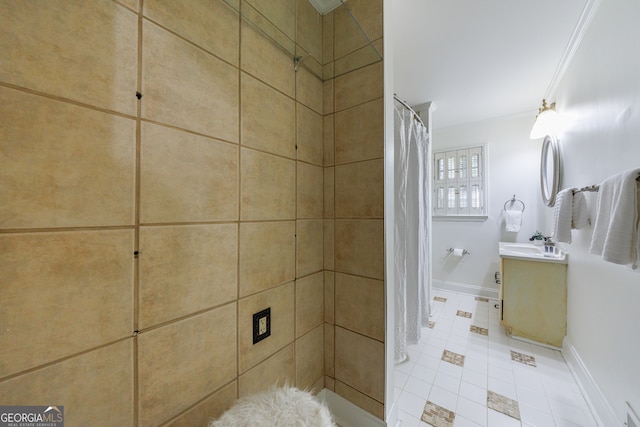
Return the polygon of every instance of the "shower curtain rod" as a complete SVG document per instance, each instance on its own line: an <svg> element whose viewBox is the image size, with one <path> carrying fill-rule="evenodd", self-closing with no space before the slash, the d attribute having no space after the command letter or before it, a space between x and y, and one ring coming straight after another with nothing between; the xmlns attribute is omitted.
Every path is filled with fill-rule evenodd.
<svg viewBox="0 0 640 427"><path fill-rule="evenodd" d="M423 121L419 115L409 106L407 102L406 102L400 98L394 93L394 99L411 112L416 120L426 129L426 127Z"/></svg>

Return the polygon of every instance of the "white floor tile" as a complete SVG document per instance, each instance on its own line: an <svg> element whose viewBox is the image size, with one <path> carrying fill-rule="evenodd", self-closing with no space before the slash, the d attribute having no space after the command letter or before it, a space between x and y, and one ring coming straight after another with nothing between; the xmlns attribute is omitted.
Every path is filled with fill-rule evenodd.
<svg viewBox="0 0 640 427"><path fill-rule="evenodd" d="M454 421L454 427L476 427L483 426L486 424L479 424L459 415L460 414L456 414Z"/></svg>
<svg viewBox="0 0 640 427"><path fill-rule="evenodd" d="M413 417L420 419L424 410L424 407L426 403L426 399L416 396L406 391L403 391L398 399L398 410L405 412Z"/></svg>
<svg viewBox="0 0 640 427"><path fill-rule="evenodd" d="M420 419L407 413L403 411L399 411L398 416L399 421L402 421L401 426L402 427L421 427L421 423Z"/></svg>
<svg viewBox="0 0 640 427"><path fill-rule="evenodd" d="M439 387L450 392L457 394L459 393L460 379L450 376L440 371L438 372L433 383L434 386Z"/></svg>
<svg viewBox="0 0 640 427"><path fill-rule="evenodd" d="M415 377L410 377L407 381L404 387L404 390L424 399L425 403L429 395L432 385L432 383L425 381Z"/></svg>
<svg viewBox="0 0 640 427"><path fill-rule="evenodd" d="M432 383L434 382L437 371L433 369L417 365L413 372L412 371L412 376L425 382Z"/></svg>
<svg viewBox="0 0 640 427"><path fill-rule="evenodd" d="M487 392L486 388L480 387L471 383L465 381L461 381L460 388L459 396L472 401L479 404L486 406L487 400Z"/></svg>
<svg viewBox="0 0 640 427"><path fill-rule="evenodd" d="M519 402L520 415L522 422L528 425L536 427L543 427L554 426L555 423L553 417L550 412L542 411L540 409L521 402Z"/></svg>
<svg viewBox="0 0 640 427"><path fill-rule="evenodd" d="M595 422L583 397L560 351L511 338L506 335L504 327L500 325L499 310L494 308L496 301L484 302L476 301L473 296L438 290L435 294L448 299L445 303L433 301L434 310L430 319L436 323L433 329L423 328L424 333L418 344L409 346L410 361L406 365L395 367L395 393L398 401L399 419L403 420L402 427L429 427L420 418L427 400L456 412L454 427L509 427L513 426L534 427L596 427ZM521 421L487 408L487 389L517 401L520 409ZM465 356L464 367L440 360L445 349ZM511 360L511 350L535 357L536 367ZM488 329L488 336L469 331L470 324ZM456 316L458 310L472 313L472 319Z"/></svg>
<svg viewBox="0 0 640 427"><path fill-rule="evenodd" d="M462 378L463 367L444 361L439 364L438 373L443 373L459 380Z"/></svg>
<svg viewBox="0 0 640 427"><path fill-rule="evenodd" d="M458 400L457 407L455 411L457 417L459 415L473 421L478 424L482 426L486 426L487 414L487 407L459 396Z"/></svg>
<svg viewBox="0 0 640 427"><path fill-rule="evenodd" d="M463 373L462 380L470 383L480 387L486 390L488 383L488 378L486 373L483 373L472 370L465 367Z"/></svg>
<svg viewBox="0 0 640 427"><path fill-rule="evenodd" d="M404 386L406 382L409 377L409 375L396 369L394 373L394 386L400 388L401 390Z"/></svg>
<svg viewBox="0 0 640 427"><path fill-rule="evenodd" d="M449 391L443 389L434 385L431 390L428 400L435 404L455 412L458 397L457 393L453 393Z"/></svg>
<svg viewBox="0 0 640 427"><path fill-rule="evenodd" d="M521 422L516 419L496 411L489 408L488 413L488 421L487 425L491 427L521 427Z"/></svg>

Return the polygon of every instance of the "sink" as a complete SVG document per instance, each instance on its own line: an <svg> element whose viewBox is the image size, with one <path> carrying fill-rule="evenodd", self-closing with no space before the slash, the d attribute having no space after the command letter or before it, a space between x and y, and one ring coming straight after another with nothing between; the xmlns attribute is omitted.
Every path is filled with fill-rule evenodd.
<svg viewBox="0 0 640 427"><path fill-rule="evenodd" d="M567 263L568 254L554 246L554 253L544 253L544 246L538 246L528 243L521 243L499 242L499 256L505 258L509 258L524 259L540 261L560 263Z"/></svg>

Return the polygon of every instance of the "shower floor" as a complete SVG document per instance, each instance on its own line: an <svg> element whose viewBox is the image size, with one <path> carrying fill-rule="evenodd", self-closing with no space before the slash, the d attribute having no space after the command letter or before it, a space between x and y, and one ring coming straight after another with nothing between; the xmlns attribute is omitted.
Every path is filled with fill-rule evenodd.
<svg viewBox="0 0 640 427"><path fill-rule="evenodd" d="M420 344L408 346L409 360L395 367L395 391L402 427L449 426L477 427L530 426L595 427L596 423L562 355L559 351L509 338L499 323L499 310L493 306L498 301L434 289L433 314L429 328L423 328Z"/></svg>

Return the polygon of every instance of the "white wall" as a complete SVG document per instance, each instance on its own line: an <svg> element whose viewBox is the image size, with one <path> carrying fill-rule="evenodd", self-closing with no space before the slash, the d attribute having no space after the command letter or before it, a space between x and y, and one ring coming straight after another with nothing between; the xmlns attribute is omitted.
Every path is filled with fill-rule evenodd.
<svg viewBox="0 0 640 427"><path fill-rule="evenodd" d="M579 187L598 183L609 176L633 168L640 168L640 45L640 3L636 0L609 0L602 1L589 29L559 86L555 97L560 115L566 120L564 132L559 136L563 159L563 187ZM568 276L568 337L620 422L624 419L625 400L630 402L636 412L640 412L640 275L626 267L604 262L598 257L587 253L593 229L573 232L573 243L562 247L570 254ZM597 196L593 193L586 195L593 215ZM547 225L550 229L551 217L547 214Z"/></svg>
<svg viewBox="0 0 640 427"><path fill-rule="evenodd" d="M433 131L433 149L437 150L475 145L487 144L488 198L488 220L481 222L433 221L433 251L432 256L434 285L444 282L482 287L498 291L493 275L499 268L498 241L525 242L538 229L544 225L541 197L539 189L539 170L541 141L528 139L535 116L534 110L530 114L506 117L468 125ZM526 204L520 233L504 232L503 204L514 195ZM471 254L462 258L454 257L445 250L450 247L467 249ZM437 109L433 114L433 121L437 124Z"/></svg>

